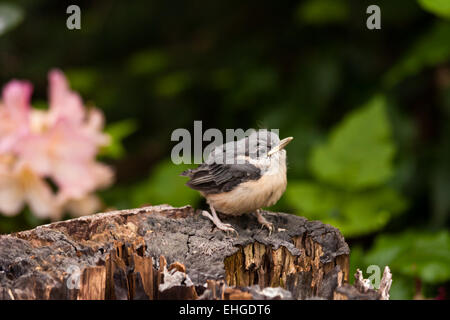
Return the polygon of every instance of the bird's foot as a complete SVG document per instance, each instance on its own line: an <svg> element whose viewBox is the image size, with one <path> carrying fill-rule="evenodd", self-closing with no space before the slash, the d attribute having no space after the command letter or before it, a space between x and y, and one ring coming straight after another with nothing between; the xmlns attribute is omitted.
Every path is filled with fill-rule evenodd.
<svg viewBox="0 0 450 320"><path fill-rule="evenodd" d="M255 213L257 220L261 225L261 229L265 227L268 229L269 233L270 236L274 229L274 227L273 223L271 223L265 219L262 215L260 210L257 210Z"/></svg>
<svg viewBox="0 0 450 320"><path fill-rule="evenodd" d="M216 216L218 215L212 215L207 211L202 211L202 215L206 217L211 220L218 229L223 231L227 233L235 233L237 237L239 235L237 231L235 230L231 224L224 223Z"/></svg>

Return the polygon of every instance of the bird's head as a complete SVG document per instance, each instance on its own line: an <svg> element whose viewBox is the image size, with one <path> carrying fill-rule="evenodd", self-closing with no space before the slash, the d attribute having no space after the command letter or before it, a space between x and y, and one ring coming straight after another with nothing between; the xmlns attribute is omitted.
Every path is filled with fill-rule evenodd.
<svg viewBox="0 0 450 320"><path fill-rule="evenodd" d="M231 141L215 148L210 154L205 162L209 164L214 163L236 164L249 162L254 164L259 167L263 166L267 166L278 161L285 162L286 158L286 152L284 149L293 138L289 137L282 140L279 139L278 135L274 132L263 129L262 130L254 131L249 136L237 141Z"/></svg>
<svg viewBox="0 0 450 320"><path fill-rule="evenodd" d="M249 136L246 145L246 154L253 158L257 158L278 157L281 155L285 155L285 151L284 149L293 139L293 137L288 137L281 140L279 139L278 135L274 132L266 130L260 130L256 131Z"/></svg>
<svg viewBox="0 0 450 320"><path fill-rule="evenodd" d="M246 155L250 158L249 162L260 168L263 174L277 174L286 170L286 152L284 148L293 140L293 137L288 137L280 140L277 134L273 132L265 130L260 130L251 134L248 138L246 151Z"/></svg>

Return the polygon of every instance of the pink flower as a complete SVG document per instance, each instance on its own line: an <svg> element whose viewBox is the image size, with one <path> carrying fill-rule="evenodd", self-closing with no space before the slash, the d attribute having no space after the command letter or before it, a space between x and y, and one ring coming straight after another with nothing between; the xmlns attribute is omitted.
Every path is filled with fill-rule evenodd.
<svg viewBox="0 0 450 320"><path fill-rule="evenodd" d="M47 183L32 170L24 164L18 164L14 165L13 159L6 156L0 156L0 211L7 216L13 216L20 212L26 203L29 205L32 211L37 217L44 218L50 218L54 220L60 217L61 209L50 187Z"/></svg>
<svg viewBox="0 0 450 320"><path fill-rule="evenodd" d="M2 103L0 103L0 154L9 151L14 147L18 140L28 132L29 116L30 107L29 103L32 91L32 86L29 82L23 81L13 80L4 87L2 94Z"/></svg>
<svg viewBox="0 0 450 320"><path fill-rule="evenodd" d="M50 113L49 115L54 123L60 119L65 119L73 124L78 125L83 122L85 115L85 111L81 97L75 92L71 91L67 80L61 71L56 69L49 72L49 105Z"/></svg>
<svg viewBox="0 0 450 320"><path fill-rule="evenodd" d="M68 125L76 126L84 134L94 140L95 145L107 145L109 142L109 137L102 133L104 122L103 114L97 109L91 109L87 112L83 105L81 97L75 92L71 90L63 73L59 70L56 69L49 72L49 81L50 85L49 90L49 106L50 110L49 115L49 121L54 124L60 120L66 120Z"/></svg>
<svg viewBox="0 0 450 320"><path fill-rule="evenodd" d="M94 160L97 152L96 142L83 133L80 129L71 125L64 119L60 119L44 133L40 134L31 134L23 138L18 149L20 157L35 171L40 175L52 178L65 194L71 197L79 197L100 187L106 185L105 180L109 182L113 179L109 169L105 169L106 173L98 174L98 167L105 168ZM108 179L103 177L108 174Z"/></svg>
<svg viewBox="0 0 450 320"><path fill-rule="evenodd" d="M103 115L97 108L86 112L81 99L78 94L70 90L66 79L60 71L54 70L49 73L50 87L49 91L50 107L45 117L40 114L32 115L32 123L37 126L31 129L31 133L22 139L18 151L20 156L30 167L41 175L51 177L61 190L65 198L80 198L98 188L109 185L112 181L112 172L108 167L96 162L95 157L98 151L99 146L109 143L109 137L102 133L103 123Z"/></svg>
<svg viewBox="0 0 450 320"><path fill-rule="evenodd" d="M91 195L95 190L106 187L112 183L113 173L109 167L96 161L96 156L100 147L109 144L109 136L103 133L104 118L100 110L93 108L87 111L79 94L71 90L65 77L60 70L52 70L49 74L49 110L35 110L30 107L31 86L28 82L13 81L7 84L3 92L3 102L0 106L0 154L14 160L8 168L4 166L0 174L0 201L5 200L4 204L0 204L0 212L11 215L20 211L26 201L39 216L57 216L65 204L72 203L72 208L83 208L82 212L87 212L87 208L94 208ZM53 193L44 179L50 179L58 188L57 193ZM82 205L83 198L89 201L89 205Z"/></svg>
<svg viewBox="0 0 450 320"><path fill-rule="evenodd" d="M96 195L90 194L78 199L74 199L67 201L65 208L68 212L70 212L73 216L77 217L91 214L92 212L96 212L100 207L101 209L102 204L101 200Z"/></svg>

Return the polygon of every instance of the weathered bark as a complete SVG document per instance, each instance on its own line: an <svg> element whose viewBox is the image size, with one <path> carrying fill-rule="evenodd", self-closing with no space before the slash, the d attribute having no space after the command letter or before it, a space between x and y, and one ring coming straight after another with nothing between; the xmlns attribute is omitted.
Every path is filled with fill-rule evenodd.
<svg viewBox="0 0 450 320"><path fill-rule="evenodd" d="M316 298L333 299L336 289L348 281L348 271L349 249L339 231L331 226L289 214L265 212L265 217L275 225L276 229L272 235L261 229L253 216L249 215L225 220L235 226L240 236L228 235L216 229L200 213L189 206L178 208L162 205L135 209L110 212L40 226L32 230L0 236L0 299L223 299L295 299ZM263 289L268 287L282 287L277 289Z"/></svg>

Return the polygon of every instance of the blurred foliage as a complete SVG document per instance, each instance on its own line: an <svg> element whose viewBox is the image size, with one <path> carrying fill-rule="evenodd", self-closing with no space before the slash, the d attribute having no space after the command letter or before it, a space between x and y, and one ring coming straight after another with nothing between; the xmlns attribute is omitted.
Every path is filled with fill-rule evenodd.
<svg viewBox="0 0 450 320"><path fill-rule="evenodd" d="M286 201L297 209L298 214L314 219L318 219L335 226L348 236L357 236L373 232L382 229L394 215L403 211L406 206L406 202L397 191L387 186L388 179L393 175L393 158L395 150L391 135L391 129L386 113L386 102L383 96L376 96L364 106L352 112L333 129L327 142L314 147L309 158L310 169L317 182L303 181L296 181L290 184L286 194Z"/></svg>
<svg viewBox="0 0 450 320"><path fill-rule="evenodd" d="M394 189L384 188L372 191L362 192L354 192L350 193L332 189L312 183L292 182L286 194L287 199L292 205L298 209L297 213L311 219L319 220L332 225L338 228L346 235L351 237L364 235L382 229L390 220L394 216L400 212L406 207L404 201Z"/></svg>
<svg viewBox="0 0 450 320"><path fill-rule="evenodd" d="M185 191L186 187L184 184L187 180L179 176L181 172L189 168L190 166L184 165L174 166L171 160L169 159L158 164L154 171L146 180L135 186L131 192L131 205L134 207L144 204L149 204L153 205L160 204L169 204L175 206L183 206L187 204L194 206L197 204L200 197L198 192L190 189L188 192Z"/></svg>
<svg viewBox="0 0 450 320"><path fill-rule="evenodd" d="M17 26L23 19L24 14L21 8L15 5L11 4L0 3L0 36L4 33Z"/></svg>
<svg viewBox="0 0 450 320"><path fill-rule="evenodd" d="M440 283L450 280L450 255L448 254L450 250L450 234L447 230L434 233L426 232L419 230L408 230L400 234L392 235L382 235L376 239L374 246L365 257L366 264L371 264L375 263L383 265L389 265L394 274L419 278L428 283Z"/></svg>
<svg viewBox="0 0 450 320"><path fill-rule="evenodd" d="M181 172L192 166L182 164L177 166L172 163L170 159L160 162L144 180L136 184L124 186L117 186L108 190L103 192L103 197L107 203L115 203L115 207L122 209L133 207L138 207L150 205L169 204L173 206L183 206L189 204L195 207L199 204L200 196L198 192L190 189L187 192L185 187L186 178L180 177Z"/></svg>
<svg viewBox="0 0 450 320"><path fill-rule="evenodd" d="M188 165L174 166L167 157L173 144L170 140L171 131L179 127L192 131L193 120L203 120L203 128L279 128L282 136L294 136L295 140L288 146L288 189L274 209L322 220L339 228L351 246L351 276L358 267L365 272L368 265L390 266L393 272L392 298L410 299L420 293L429 298L435 297L442 286L450 297L448 232L450 208L450 44L449 0L362 1L358 0L293 0L281 2L237 1L218 2L110 1L81 1L82 30L73 32L65 28L67 2L46 0L20 0L0 5L0 78L2 85L12 78L26 78L36 84L33 100L45 109L46 87L43 75L56 66L66 72L73 88L78 91L89 105L95 105L104 111L112 143L100 156L116 168L116 185L100 194L107 208L124 208L152 204L190 205L207 208L198 194L183 185L187 179L178 176ZM11 232L41 223L25 212L15 218L0 217L0 232ZM381 30L367 30L366 25L366 7L375 3L381 7Z"/></svg>
<svg viewBox="0 0 450 320"><path fill-rule="evenodd" d="M114 158L119 158L123 157L126 153L125 149L123 145L123 140L137 130L137 125L135 119L127 119L106 126L105 131L110 137L110 145L106 146L100 151L99 156L104 156Z"/></svg>
<svg viewBox="0 0 450 320"><path fill-rule="evenodd" d="M298 19L301 23L310 24L317 24L317 25L337 22L337 23L345 21L348 17L349 10L347 2L343 0L309 0L299 5L297 11L297 15Z"/></svg>
<svg viewBox="0 0 450 320"><path fill-rule="evenodd" d="M99 85L99 76L98 71L93 68L77 68L75 69L70 69L66 70L66 75L70 82L71 87L76 91L81 93L84 96L92 94L94 89Z"/></svg>
<svg viewBox="0 0 450 320"><path fill-rule="evenodd" d="M386 103L383 97L377 96L366 105L350 114L335 128L331 132L328 142L322 145L318 145L313 149L310 161L311 170L316 178L323 182L352 191L373 187L377 187L385 183L391 176L393 171L392 162L395 151L395 147L391 138L391 129L386 114Z"/></svg>
<svg viewBox="0 0 450 320"><path fill-rule="evenodd" d="M424 9L437 15L446 18L450 18L450 2L446 0L418 0L419 3Z"/></svg>
<svg viewBox="0 0 450 320"><path fill-rule="evenodd" d="M418 39L407 53L403 57L399 62L392 67L385 76L384 80L387 86L393 86L406 77L416 74L424 68L448 61L450 58L450 36L450 22L438 22L423 36Z"/></svg>
<svg viewBox="0 0 450 320"><path fill-rule="evenodd" d="M159 50L150 49L133 54L129 59L127 68L128 68L130 73L136 76L146 76L156 73L165 69L169 63L169 60L167 56L163 51Z"/></svg>
<svg viewBox="0 0 450 320"><path fill-rule="evenodd" d="M391 299L410 299L415 292L415 287L416 283L410 280L412 278L421 280L421 285L428 289L436 284L448 282L450 279L450 234L447 230L443 230L436 233L415 229L411 229L397 234L384 234L377 237L373 246L366 254L361 246L353 246L352 250L350 270L350 274L353 275L358 267L362 271L365 277L370 276L367 272L367 267L371 265L379 265L382 273L384 266L388 265L393 273L393 281L391 291Z"/></svg>

